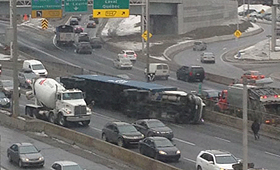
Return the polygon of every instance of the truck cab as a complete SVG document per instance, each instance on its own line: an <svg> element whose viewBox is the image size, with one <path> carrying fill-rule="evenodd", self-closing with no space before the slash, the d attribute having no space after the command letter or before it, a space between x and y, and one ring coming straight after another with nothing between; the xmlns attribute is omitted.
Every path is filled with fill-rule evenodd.
<svg viewBox="0 0 280 170"><path fill-rule="evenodd" d="M227 98L228 94L228 90L223 90L219 95L218 103L216 105L215 110L218 111L223 111L228 109L228 103Z"/></svg>

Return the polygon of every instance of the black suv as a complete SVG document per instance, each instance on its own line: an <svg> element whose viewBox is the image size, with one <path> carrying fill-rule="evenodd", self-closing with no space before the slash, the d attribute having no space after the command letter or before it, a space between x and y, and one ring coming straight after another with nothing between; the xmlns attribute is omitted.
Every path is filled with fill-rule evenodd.
<svg viewBox="0 0 280 170"><path fill-rule="evenodd" d="M203 68L204 67L198 66L183 66L177 70L176 75L178 80L183 80L188 82L192 80L192 81L199 80L201 83L204 80L205 76L205 72Z"/></svg>
<svg viewBox="0 0 280 170"><path fill-rule="evenodd" d="M110 122L106 124L102 130L102 139L109 142L116 143L120 146L122 147L126 146L130 144L138 144L138 142L144 138L144 135L138 131L137 130L134 126L128 123L124 122Z"/></svg>

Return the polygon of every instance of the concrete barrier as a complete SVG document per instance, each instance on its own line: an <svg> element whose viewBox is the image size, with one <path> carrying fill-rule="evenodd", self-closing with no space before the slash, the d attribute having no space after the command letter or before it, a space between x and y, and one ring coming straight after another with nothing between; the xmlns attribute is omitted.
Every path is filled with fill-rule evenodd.
<svg viewBox="0 0 280 170"><path fill-rule="evenodd" d="M57 138L61 140L66 140L67 142L74 143L77 145L82 147L93 148L110 155L116 158L139 167L143 169L164 170L179 170L178 168L150 158L142 155L121 147L105 142L101 140L76 131L53 124L39 120L34 119L30 120L22 118L14 118L9 116L5 114L0 114L0 124L8 126L19 129L25 131L39 132L43 132L49 136Z"/></svg>
<svg viewBox="0 0 280 170"><path fill-rule="evenodd" d="M218 83L226 85L228 85L234 82L234 79L232 78L230 78L222 76L209 73L204 74L206 75L206 80L207 80Z"/></svg>

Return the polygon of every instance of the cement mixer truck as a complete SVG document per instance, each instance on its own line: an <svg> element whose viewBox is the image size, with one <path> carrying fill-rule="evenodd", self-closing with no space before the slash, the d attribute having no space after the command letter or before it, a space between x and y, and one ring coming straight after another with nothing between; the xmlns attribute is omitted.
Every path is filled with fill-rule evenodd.
<svg viewBox="0 0 280 170"><path fill-rule="evenodd" d="M39 119L47 120L52 123L56 123L62 126L67 126L69 122L73 122L82 123L83 126L87 126L90 122L91 116L91 110L87 106L84 100L84 95L82 91L77 89L65 89L63 86L53 79L49 78L39 78L34 80L33 79L32 87L32 91L26 92L26 96L29 100L35 97L35 104L26 104L25 110L25 114L32 117L34 116Z"/></svg>

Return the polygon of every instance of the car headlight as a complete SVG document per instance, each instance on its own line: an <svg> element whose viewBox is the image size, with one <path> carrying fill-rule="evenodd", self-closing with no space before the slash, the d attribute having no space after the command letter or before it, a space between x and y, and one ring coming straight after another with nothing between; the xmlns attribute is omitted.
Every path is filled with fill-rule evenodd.
<svg viewBox="0 0 280 170"><path fill-rule="evenodd" d="M167 155L167 153L163 151L159 151L159 154L166 155Z"/></svg>
<svg viewBox="0 0 280 170"><path fill-rule="evenodd" d="M39 160L44 160L44 157L39 157Z"/></svg>
<svg viewBox="0 0 280 170"><path fill-rule="evenodd" d="M177 149L176 154L180 154L181 153L179 149L178 151Z"/></svg>
<svg viewBox="0 0 280 170"><path fill-rule="evenodd" d="M22 158L22 160L28 162L30 160L27 158Z"/></svg>
<svg viewBox="0 0 280 170"><path fill-rule="evenodd" d="M144 136L145 135L141 134L141 138L144 138Z"/></svg>

